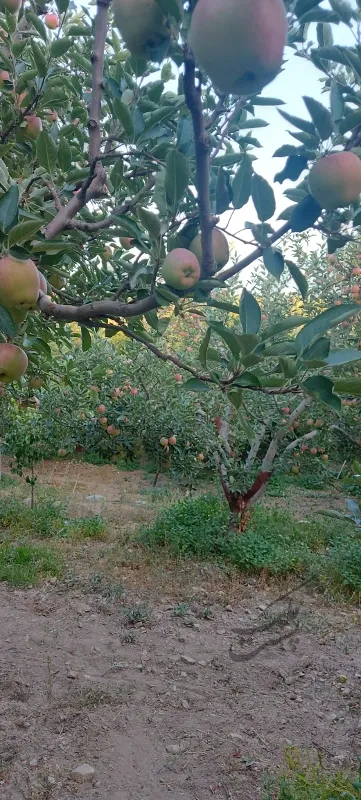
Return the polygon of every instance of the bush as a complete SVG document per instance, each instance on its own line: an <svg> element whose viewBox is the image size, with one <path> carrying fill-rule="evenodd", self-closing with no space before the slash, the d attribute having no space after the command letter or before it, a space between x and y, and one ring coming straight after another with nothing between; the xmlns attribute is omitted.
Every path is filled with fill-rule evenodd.
<svg viewBox="0 0 361 800"><path fill-rule="evenodd" d="M321 766L303 766L300 762L292 767L290 776L282 776L277 779L270 779L262 795L261 800L342 800L361 800L361 772L359 771L358 780L352 778L344 772L339 772L335 774L329 774Z"/></svg>
<svg viewBox="0 0 361 800"><path fill-rule="evenodd" d="M229 512L224 502L213 495L208 494L195 499L187 499L164 509L159 515L154 523L143 531L141 535L142 540L151 547L158 546L168 547L173 555L193 555L200 558L204 558L222 554L228 534L229 520Z"/></svg>

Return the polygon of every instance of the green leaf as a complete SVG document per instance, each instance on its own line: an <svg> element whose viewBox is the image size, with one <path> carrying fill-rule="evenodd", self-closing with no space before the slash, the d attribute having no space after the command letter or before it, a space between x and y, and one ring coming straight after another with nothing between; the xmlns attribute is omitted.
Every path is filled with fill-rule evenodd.
<svg viewBox="0 0 361 800"><path fill-rule="evenodd" d="M361 397L361 378L335 378L334 381L334 388L337 393L348 394Z"/></svg>
<svg viewBox="0 0 361 800"><path fill-rule="evenodd" d="M227 395L228 399L233 406L238 410L242 404L243 398L243 392L241 388L230 388L227 393Z"/></svg>
<svg viewBox="0 0 361 800"><path fill-rule="evenodd" d="M303 384L304 388L313 396L320 400L331 408L337 413L340 413L341 409L341 400L334 392L334 383L327 377L320 375L315 375L307 379Z"/></svg>
<svg viewBox="0 0 361 800"><path fill-rule="evenodd" d="M57 156L58 163L60 168L64 173L68 171L71 167L72 159L71 149L69 144L65 137L61 137L60 139Z"/></svg>
<svg viewBox="0 0 361 800"><path fill-rule="evenodd" d="M281 369L285 379L288 380L294 378L297 373L298 369L297 362L295 359L291 359L286 357L280 357L279 362Z"/></svg>
<svg viewBox="0 0 361 800"><path fill-rule="evenodd" d="M352 112L342 119L339 124L339 133L342 135L352 130L357 127L361 124L361 108L356 111Z"/></svg>
<svg viewBox="0 0 361 800"><path fill-rule="evenodd" d="M56 2L57 8L60 14L66 13L67 9L68 11L69 4L69 0L56 0Z"/></svg>
<svg viewBox="0 0 361 800"><path fill-rule="evenodd" d="M326 361L329 355L330 349L330 339L326 337L321 337L303 351L302 356L302 361Z"/></svg>
<svg viewBox="0 0 361 800"><path fill-rule="evenodd" d="M133 139L135 134L133 119L131 113L127 104L123 103L119 97L115 97L113 100L113 109L116 117L121 123L123 127L126 134Z"/></svg>
<svg viewBox="0 0 361 800"><path fill-rule="evenodd" d="M268 272L279 281L284 269L284 259L281 251L272 247L268 247L263 250L263 259L264 265Z"/></svg>
<svg viewBox="0 0 361 800"><path fill-rule="evenodd" d="M45 26L39 16L30 10L26 10L25 15L26 18L33 26L45 43L47 42L47 32Z"/></svg>
<svg viewBox="0 0 361 800"><path fill-rule="evenodd" d="M226 311L226 312L239 315L239 307L227 302L221 301L216 300L211 297L208 301L207 306L211 307Z"/></svg>
<svg viewBox="0 0 361 800"><path fill-rule="evenodd" d="M254 374L248 371L244 371L239 377L234 380L232 385L236 385L237 386L246 388L252 386L256 387L260 387L261 385L259 378Z"/></svg>
<svg viewBox="0 0 361 800"><path fill-rule="evenodd" d="M188 391L197 392L205 392L212 391L208 384L196 378L191 378L182 385L182 388Z"/></svg>
<svg viewBox="0 0 361 800"><path fill-rule="evenodd" d="M238 130L246 129L247 130L252 130L256 128L261 128L266 127L270 124L268 122L262 119L254 118L249 118L246 120L241 120L237 125Z"/></svg>
<svg viewBox="0 0 361 800"><path fill-rule="evenodd" d="M230 179L228 173L222 168L218 169L215 192L216 204L216 215L221 214L228 210L230 204L232 199L232 191L230 187Z"/></svg>
<svg viewBox="0 0 361 800"><path fill-rule="evenodd" d="M17 184L13 184L7 192L0 197L0 227L3 232L7 232L13 222L17 219L19 203L19 188Z"/></svg>
<svg viewBox="0 0 361 800"><path fill-rule="evenodd" d="M301 130L312 135L314 135L316 131L315 125L307 120L302 120L304 119L289 114L281 109L277 109L280 114L285 120Z"/></svg>
<svg viewBox="0 0 361 800"><path fill-rule="evenodd" d="M268 182L259 175L255 173L252 177L251 188L252 186L252 198L258 217L261 222L264 222L269 219L274 215L276 208L274 193L272 188Z"/></svg>
<svg viewBox="0 0 361 800"><path fill-rule="evenodd" d="M286 260L286 264L292 277L298 288L301 294L303 300L305 300L307 296L308 292L308 282L306 278L302 272L296 264L292 261Z"/></svg>
<svg viewBox="0 0 361 800"><path fill-rule="evenodd" d="M270 326L265 329L261 337L262 341L265 341L277 335L286 331L291 330L303 326L308 322L307 318L295 315L289 317L285 319L280 322Z"/></svg>
<svg viewBox="0 0 361 800"><path fill-rule="evenodd" d="M233 203L234 208L239 209L243 207L248 201L251 195L252 187L252 176L253 172L252 161L249 155L245 154L242 158L241 163L237 170L232 183Z"/></svg>
<svg viewBox="0 0 361 800"><path fill-rule="evenodd" d="M240 319L244 333L257 334L260 328L261 322L261 310L257 301L251 293L247 289L243 289L243 291L240 302Z"/></svg>
<svg viewBox="0 0 361 800"><path fill-rule="evenodd" d="M19 224L12 228L9 234L9 247L16 245L22 244L26 242L31 239L38 230L43 226L44 222L43 220L30 220L28 221L19 223Z"/></svg>
<svg viewBox="0 0 361 800"><path fill-rule="evenodd" d="M168 151L166 158L166 166L165 187L168 196L175 205L183 198L189 183L190 177L190 164L188 159L181 153L174 149Z"/></svg>
<svg viewBox="0 0 361 800"><path fill-rule="evenodd" d="M138 206L137 211L137 215L144 228L148 231L152 238L157 239L159 238L161 228L160 221L159 217L152 212L147 209Z"/></svg>
<svg viewBox="0 0 361 800"><path fill-rule="evenodd" d="M0 304L0 331L10 338L14 338L16 331L16 326L12 317L8 310Z"/></svg>
<svg viewBox="0 0 361 800"><path fill-rule="evenodd" d="M290 229L294 232L301 232L313 226L313 225L321 214L321 207L309 193L301 201L292 212L290 219Z"/></svg>
<svg viewBox="0 0 361 800"><path fill-rule="evenodd" d="M331 84L330 99L331 113L333 119L336 123L343 119L345 104L343 95L340 88L339 84L334 80Z"/></svg>
<svg viewBox="0 0 361 800"><path fill-rule="evenodd" d="M255 438L255 433L248 421L245 417L243 413L239 412L238 416L239 418L240 423L249 442L252 443Z"/></svg>
<svg viewBox="0 0 361 800"><path fill-rule="evenodd" d="M337 350L330 351L330 352L326 360L327 365L333 367L351 363L356 361L361 360L361 351L349 348Z"/></svg>
<svg viewBox="0 0 361 800"><path fill-rule="evenodd" d="M36 152L39 163L48 173L52 173L55 167L57 160L57 147L52 137L44 130L40 132L40 133L36 141Z"/></svg>
<svg viewBox="0 0 361 800"><path fill-rule="evenodd" d="M50 48L50 54L52 58L59 58L65 54L74 44L73 39L62 38L61 39L57 39L52 42Z"/></svg>
<svg viewBox="0 0 361 800"><path fill-rule="evenodd" d="M167 287L159 284L156 288L155 292L157 300L163 300L163 302L160 302L160 305L168 305L171 303L178 305L179 297L175 294Z"/></svg>
<svg viewBox="0 0 361 800"><path fill-rule="evenodd" d="M242 355L244 356L249 354L253 352L260 345L260 351L263 351L264 346L261 342L260 337L254 334L242 334L236 336L239 343Z"/></svg>
<svg viewBox="0 0 361 800"><path fill-rule="evenodd" d="M88 351L91 347L92 342L91 337L89 330L85 326L81 326L82 349L83 353L84 352Z"/></svg>
<svg viewBox="0 0 361 800"><path fill-rule="evenodd" d="M304 96L303 99L312 119L313 122L323 142L332 136L334 129L333 121L331 114L327 108L323 106L320 102L311 97Z"/></svg>
<svg viewBox="0 0 361 800"><path fill-rule="evenodd" d="M306 324L296 337L295 342L297 348L297 352L301 354L305 349L311 345L314 340L322 335L332 328L356 314L360 313L361 307L356 304L344 304L326 310Z"/></svg>
<svg viewBox="0 0 361 800"><path fill-rule="evenodd" d="M207 368L207 353L210 340L211 336L211 328L208 328L208 329L204 338L200 346L199 353L198 357L201 364L206 370Z"/></svg>
<svg viewBox="0 0 361 800"><path fill-rule="evenodd" d="M211 330L220 336L226 344L235 359L238 360L240 355L240 345L237 336L233 332L220 322L214 321L212 320L209 324Z"/></svg>
<svg viewBox="0 0 361 800"><path fill-rule="evenodd" d="M47 73L47 64L45 56L42 50L32 37L30 40L31 47L36 68L40 77L45 77Z"/></svg>

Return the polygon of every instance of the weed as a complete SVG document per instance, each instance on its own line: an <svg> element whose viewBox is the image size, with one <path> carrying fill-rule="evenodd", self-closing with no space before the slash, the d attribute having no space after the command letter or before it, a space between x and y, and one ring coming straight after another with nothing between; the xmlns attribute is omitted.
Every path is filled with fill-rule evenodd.
<svg viewBox="0 0 361 800"><path fill-rule="evenodd" d="M134 606L126 607L123 612L125 620L125 624L130 626L149 621L150 616L149 607L145 604L135 604Z"/></svg>
<svg viewBox="0 0 361 800"><path fill-rule="evenodd" d="M16 478L13 477L4 473L3 472L0 476L0 489L5 488L12 486L16 483Z"/></svg>
<svg viewBox="0 0 361 800"><path fill-rule="evenodd" d="M51 537L59 534L63 528L64 523L63 516L64 509L58 501L54 500L42 500L32 509L27 506L21 501L14 498L4 498L0 500L0 528L8 529L10 533L14 535L25 534L32 535L36 537Z"/></svg>
<svg viewBox="0 0 361 800"><path fill-rule="evenodd" d="M186 616L189 612L189 607L188 603L184 602L176 605L173 609L173 616L182 618Z"/></svg>
<svg viewBox="0 0 361 800"><path fill-rule="evenodd" d="M207 559L213 558L232 565L238 569L256 574L265 570L271 575L285 576L295 574L311 580L323 590L332 593L343 591L350 595L361 596L361 542L356 535L352 536L341 520L333 520L332 526L323 522L298 522L288 512L256 506L246 531L242 536L229 531L228 510L221 500L211 495L205 495L196 499L188 499L162 510L153 524L141 532L141 540L151 548L166 546L172 556L186 556Z"/></svg>
<svg viewBox="0 0 361 800"><path fill-rule="evenodd" d="M115 602L119 600L123 597L125 593L125 589L123 584L120 581L119 583L107 585L103 590L103 596L111 602Z"/></svg>
<svg viewBox="0 0 361 800"><path fill-rule="evenodd" d="M67 528L67 536L71 536L75 538L89 538L100 541L104 541L107 537L107 530L108 530L106 521L99 516L88 516L86 517L82 517L71 520Z"/></svg>
<svg viewBox="0 0 361 800"><path fill-rule="evenodd" d="M359 772L358 780L353 779L343 771L335 774L329 774L323 769L322 764L315 766L304 766L301 762L290 768L290 774L281 776L276 779L267 778L261 800L342 800L361 800L361 772Z"/></svg>
<svg viewBox="0 0 361 800"><path fill-rule="evenodd" d="M23 586L35 584L45 578L53 576L59 577L62 572L62 567L57 556L54 552L47 548L24 542L15 545L7 543L0 545L0 581L6 581L10 584L16 586Z"/></svg>

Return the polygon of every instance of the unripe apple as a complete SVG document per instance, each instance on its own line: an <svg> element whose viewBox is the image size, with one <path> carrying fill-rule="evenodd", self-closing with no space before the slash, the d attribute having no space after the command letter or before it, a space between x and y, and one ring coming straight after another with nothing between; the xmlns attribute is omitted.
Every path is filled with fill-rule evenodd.
<svg viewBox="0 0 361 800"><path fill-rule="evenodd" d="M179 383L181 383L183 379L182 375L180 373L176 373L174 376L174 380Z"/></svg>
<svg viewBox="0 0 361 800"><path fill-rule="evenodd" d="M22 5L23 0L1 0L1 3L3 7L12 13L17 13L20 9Z"/></svg>
<svg viewBox="0 0 361 800"><path fill-rule="evenodd" d="M169 22L169 18L157 0L113 0L112 6L115 24L119 30L126 46L134 56L160 62L166 56L171 36L171 28Z"/></svg>
<svg viewBox="0 0 361 800"><path fill-rule="evenodd" d="M199 281L201 272L200 265L198 260L195 255L185 248L176 248L168 253L162 265L162 276L166 284L177 290L186 290L191 288Z"/></svg>
<svg viewBox="0 0 361 800"><path fill-rule="evenodd" d="M49 276L49 284L53 287L58 290L60 290L64 287L66 283L65 278L55 273L50 275Z"/></svg>
<svg viewBox="0 0 361 800"><path fill-rule="evenodd" d="M306 422L306 424L308 427L312 427L314 424L314 420L312 418L308 418Z"/></svg>
<svg viewBox="0 0 361 800"><path fill-rule="evenodd" d="M26 371L28 364L28 359L26 353L20 348L18 346L11 343L0 344L0 384L8 384L20 379Z"/></svg>
<svg viewBox="0 0 361 800"><path fill-rule="evenodd" d="M100 390L98 386L94 385L91 385L90 388L90 390L94 392L99 393Z"/></svg>
<svg viewBox="0 0 361 800"><path fill-rule="evenodd" d="M130 389L130 394L134 396L137 396L139 392L140 391L136 388L134 387Z"/></svg>
<svg viewBox="0 0 361 800"><path fill-rule="evenodd" d="M6 256L0 260L0 296L1 304L11 311L25 312L35 307L39 296L40 286L40 279L38 270L33 261L29 259L25 260L20 260L16 259L11 256Z"/></svg>
<svg viewBox="0 0 361 800"><path fill-rule="evenodd" d="M58 28L60 24L60 22L59 18L57 14L52 12L50 12L46 14L44 18L44 22L47 28L51 30L54 30Z"/></svg>
<svg viewBox="0 0 361 800"><path fill-rule="evenodd" d="M322 456L322 460L326 462L326 460L327 462L329 458L328 454L324 453Z"/></svg>
<svg viewBox="0 0 361 800"><path fill-rule="evenodd" d="M113 435L113 434L115 430L115 426L111 424L106 428L108 434Z"/></svg>
<svg viewBox="0 0 361 800"><path fill-rule="evenodd" d="M282 413L286 414L290 414L290 409L291 411L290 407L285 407L281 408Z"/></svg>
<svg viewBox="0 0 361 800"><path fill-rule="evenodd" d="M205 457L203 453L202 452L197 455L197 460L201 462L203 462L205 459Z"/></svg>
<svg viewBox="0 0 361 800"><path fill-rule="evenodd" d="M123 248L128 250L132 247L132 243L134 240L133 238L127 237L121 237L119 240L121 245Z"/></svg>
<svg viewBox="0 0 361 800"><path fill-rule="evenodd" d="M112 399L116 399L120 397L121 393L121 391L119 387L117 387L113 389L112 394Z"/></svg>
<svg viewBox="0 0 361 800"><path fill-rule="evenodd" d="M304 444L304 445L301 446L301 452L304 453L307 451L308 451L308 446Z"/></svg>
<svg viewBox="0 0 361 800"><path fill-rule="evenodd" d="M59 448L57 452L58 457L62 458L67 456L67 451L63 448Z"/></svg>
<svg viewBox="0 0 361 800"><path fill-rule="evenodd" d="M161 437L159 441L161 445L161 446L166 447L168 446L169 442L168 438L164 437Z"/></svg>
<svg viewBox="0 0 361 800"><path fill-rule="evenodd" d="M102 416L99 419L99 423L104 427L106 427L108 423L108 421L106 417Z"/></svg>
<svg viewBox="0 0 361 800"><path fill-rule="evenodd" d="M291 469L294 474L299 474L300 470L300 467L296 465L293 465Z"/></svg>
<svg viewBox="0 0 361 800"><path fill-rule="evenodd" d="M40 389L43 385L43 379L39 376L34 376L30 379L29 384L32 389Z"/></svg>
<svg viewBox="0 0 361 800"><path fill-rule="evenodd" d="M213 256L219 270L229 262L229 248L228 241L223 232L216 228L213 228L212 234ZM199 233L192 241L189 249L196 257L200 264L202 263L202 257L201 234Z"/></svg>
<svg viewBox="0 0 361 800"><path fill-rule="evenodd" d="M27 123L25 131L26 137L32 140L36 140L42 130L42 122L40 118L33 114L34 115L27 115L23 118Z"/></svg>
<svg viewBox="0 0 361 800"><path fill-rule="evenodd" d="M259 92L276 77L281 68L287 33L287 24L284 3L280 0L230 0L198 0L193 12L188 36L188 40L199 66L206 72L216 88L222 93L248 96Z"/></svg>
<svg viewBox="0 0 361 800"><path fill-rule="evenodd" d="M308 181L310 193L323 209L330 211L346 206L357 200L361 191L361 161L353 152L345 151L328 155L317 160L310 170Z"/></svg>
<svg viewBox="0 0 361 800"><path fill-rule="evenodd" d="M324 420L317 418L314 423L316 428L320 428L323 427L324 423Z"/></svg>
<svg viewBox="0 0 361 800"><path fill-rule="evenodd" d="M10 75L8 71L4 70L0 70L0 88L3 87L5 81L10 81Z"/></svg>
<svg viewBox="0 0 361 800"><path fill-rule="evenodd" d="M106 408L104 404L100 404L97 408L98 413L102 415L103 414L106 412Z"/></svg>
<svg viewBox="0 0 361 800"><path fill-rule="evenodd" d="M169 437L168 441L169 445L173 445L172 446L176 445L177 441L177 439L175 435L173 435Z"/></svg>
<svg viewBox="0 0 361 800"><path fill-rule="evenodd" d="M310 454L313 455L317 455L317 451L318 452L316 447L312 447L311 449L310 447Z"/></svg>
<svg viewBox="0 0 361 800"><path fill-rule="evenodd" d="M113 253L112 249L108 246L106 247L105 247L101 255L102 260L107 261L105 260L109 260L112 257Z"/></svg>

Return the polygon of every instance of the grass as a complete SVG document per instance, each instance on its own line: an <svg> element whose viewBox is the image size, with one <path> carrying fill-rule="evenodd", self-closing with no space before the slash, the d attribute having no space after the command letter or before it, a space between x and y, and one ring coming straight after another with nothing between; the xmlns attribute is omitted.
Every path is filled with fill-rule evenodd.
<svg viewBox="0 0 361 800"><path fill-rule="evenodd" d="M71 520L67 526L67 537L73 537L76 539L87 538L101 541L105 541L107 538L108 527L105 520L104 520L99 516L90 516L88 517L82 517Z"/></svg>
<svg viewBox="0 0 361 800"><path fill-rule="evenodd" d="M361 536L336 520L332 520L332 525L323 521L297 521L288 512L268 509L261 506L255 508L246 532L241 535L230 532L228 526L229 516L227 506L214 495L204 495L198 498L185 500L161 511L154 523L141 531L141 541L151 549L166 548L172 557L194 557L201 560L217 560L231 565L244 572L256 574L263 573L283 577L293 574L311 581L321 589L331 594L346 593L360 600L361 594Z"/></svg>
<svg viewBox="0 0 361 800"><path fill-rule="evenodd" d="M62 573L62 566L58 557L51 549L41 546L37 546L25 541L17 544L4 543L0 545L0 581L5 581L14 586L25 586L37 584L40 581L53 576L60 577Z"/></svg>
<svg viewBox="0 0 361 800"><path fill-rule="evenodd" d="M333 774L327 773L321 764L304 766L296 754L296 759L290 768L289 774L280 776L276 779L267 779L261 800L342 800L361 800L361 769L358 776L353 778L343 771Z"/></svg>

